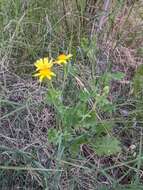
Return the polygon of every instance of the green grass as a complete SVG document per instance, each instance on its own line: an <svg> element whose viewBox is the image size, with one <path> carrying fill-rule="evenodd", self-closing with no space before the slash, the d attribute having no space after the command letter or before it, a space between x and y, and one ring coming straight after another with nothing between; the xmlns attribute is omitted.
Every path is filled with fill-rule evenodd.
<svg viewBox="0 0 143 190"><path fill-rule="evenodd" d="M99 0L94 4L86 4L86 0L31 0L27 1L23 0L0 0L0 109L0 189L5 190L13 189L70 190L87 190L91 189L104 190L112 189L135 190L135 189L142 190L143 181L142 176L143 161L142 140L143 109L142 100L142 94L143 88L141 84L142 78L142 66L136 72L136 68L143 63L141 50L143 49L142 38L143 29L142 26L142 12L143 8L142 1L134 2L130 4L125 1L114 1L107 10L108 19L104 21L104 8L103 1ZM52 100L47 95L47 90L51 90L50 84L46 82L40 84L33 76L35 69L33 64L38 58L47 56L51 57L55 57L61 52L68 52L73 54L72 64L68 67L69 74L63 79L63 72L62 68L56 68L55 71L57 75L53 80L53 85L60 94L52 94ZM54 129L54 133L49 137L49 131ZM94 130L90 130L90 125L96 126ZM82 114L83 119L78 122ZM108 85L111 91L108 93ZM95 12L91 11L94 6ZM99 31L98 25L102 26ZM55 102L52 101L55 97Z"/></svg>

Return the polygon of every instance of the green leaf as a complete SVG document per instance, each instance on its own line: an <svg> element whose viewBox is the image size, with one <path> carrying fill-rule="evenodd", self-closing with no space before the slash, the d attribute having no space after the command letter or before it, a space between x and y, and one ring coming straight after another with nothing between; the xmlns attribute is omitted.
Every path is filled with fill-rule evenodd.
<svg viewBox="0 0 143 190"><path fill-rule="evenodd" d="M96 111L93 111L89 113L91 114L87 115L89 116L85 118L83 124L82 122L82 127L85 128L89 129L90 128L94 129L92 131L96 132L95 131L97 118L96 113Z"/></svg>
<svg viewBox="0 0 143 190"><path fill-rule="evenodd" d="M80 91L79 96L80 101L87 102L89 99L91 95L90 94L90 93L84 91Z"/></svg>
<svg viewBox="0 0 143 190"><path fill-rule="evenodd" d="M79 120L79 117L77 113L78 109L77 111L75 107L71 107L65 106L61 113L62 120L63 126L69 129L73 126L76 126L74 125L78 124Z"/></svg>
<svg viewBox="0 0 143 190"><path fill-rule="evenodd" d="M80 136L76 138L75 138L70 146L70 150L72 155L75 156L77 155L80 149L80 145L83 144L87 143L87 139L86 139L85 135L82 135Z"/></svg>
<svg viewBox="0 0 143 190"><path fill-rule="evenodd" d="M56 145L59 137L60 131L59 131L56 129L52 129L54 128L48 130L48 140L51 144L52 143Z"/></svg>
<svg viewBox="0 0 143 190"><path fill-rule="evenodd" d="M47 99L49 104L50 103L57 106L62 103L62 92L56 89L49 89L47 95Z"/></svg>
<svg viewBox="0 0 143 190"><path fill-rule="evenodd" d="M126 75L122 72L120 72L112 73L108 72L106 73L102 76L100 81L102 81L105 86L108 86L111 80L112 82L113 78L115 80L122 80L125 76Z"/></svg>
<svg viewBox="0 0 143 190"><path fill-rule="evenodd" d="M95 143L92 144L92 146L95 150L98 155L101 156L105 155L108 156L121 152L120 141L118 141L115 137L105 136L104 137L98 138L96 139Z"/></svg>
<svg viewBox="0 0 143 190"><path fill-rule="evenodd" d="M125 73L121 72L115 72L117 73L113 73L111 74L112 78L112 79L117 80L121 80L125 77Z"/></svg>
<svg viewBox="0 0 143 190"><path fill-rule="evenodd" d="M110 90L109 86L105 86L103 89L103 91L104 95L108 95L110 91Z"/></svg>
<svg viewBox="0 0 143 190"><path fill-rule="evenodd" d="M101 123L97 124L96 129L95 127L96 133L97 135L106 134L107 134L111 131L113 127L113 123L111 122L104 122L106 123Z"/></svg>

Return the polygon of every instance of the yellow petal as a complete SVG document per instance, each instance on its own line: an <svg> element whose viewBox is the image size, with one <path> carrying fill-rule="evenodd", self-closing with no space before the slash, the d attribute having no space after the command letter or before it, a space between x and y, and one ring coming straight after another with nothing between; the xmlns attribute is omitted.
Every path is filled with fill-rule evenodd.
<svg viewBox="0 0 143 190"><path fill-rule="evenodd" d="M32 76L36 76L35 77L40 75L40 73L37 73Z"/></svg>
<svg viewBox="0 0 143 190"><path fill-rule="evenodd" d="M51 76L47 76L48 79L51 80Z"/></svg>
<svg viewBox="0 0 143 190"><path fill-rule="evenodd" d="M49 62L49 58L48 57L44 57L46 58L43 58L43 61L48 63Z"/></svg>
<svg viewBox="0 0 143 190"><path fill-rule="evenodd" d="M43 68L43 63L42 59L38 60L37 60L34 65L38 68L36 69L39 70L42 66Z"/></svg>
<svg viewBox="0 0 143 190"><path fill-rule="evenodd" d="M53 65L53 62L51 60L48 64L48 66L50 69Z"/></svg>
<svg viewBox="0 0 143 190"><path fill-rule="evenodd" d="M57 75L53 72L49 73L52 75L50 76L55 76Z"/></svg>
<svg viewBox="0 0 143 190"><path fill-rule="evenodd" d="M66 55L64 54L60 54L57 58L57 60L61 60L66 59Z"/></svg>
<svg viewBox="0 0 143 190"><path fill-rule="evenodd" d="M37 68L36 70L44 69L47 68L51 68L53 65L52 59L49 61L48 57L45 58L37 60L34 64Z"/></svg>
<svg viewBox="0 0 143 190"><path fill-rule="evenodd" d="M44 78L44 76L40 76L39 80L41 83Z"/></svg>

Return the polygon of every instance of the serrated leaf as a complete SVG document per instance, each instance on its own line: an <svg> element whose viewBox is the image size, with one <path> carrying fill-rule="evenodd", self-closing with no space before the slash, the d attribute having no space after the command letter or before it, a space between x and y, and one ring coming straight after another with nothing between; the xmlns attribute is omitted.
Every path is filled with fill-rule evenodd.
<svg viewBox="0 0 143 190"><path fill-rule="evenodd" d="M101 156L105 155L108 156L119 153L120 151L121 153L120 141L116 139L118 138L107 136L103 136L105 137L97 138L95 142L96 143L92 143L92 146L95 150L98 155Z"/></svg>

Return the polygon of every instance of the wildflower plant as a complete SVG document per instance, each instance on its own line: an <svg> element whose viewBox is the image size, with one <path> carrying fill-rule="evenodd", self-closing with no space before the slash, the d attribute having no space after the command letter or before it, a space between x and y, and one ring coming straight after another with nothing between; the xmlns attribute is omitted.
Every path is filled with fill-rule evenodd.
<svg viewBox="0 0 143 190"><path fill-rule="evenodd" d="M60 54L56 59L50 58L52 59L46 58L40 59L35 62L36 71L37 73L33 76L39 77L39 81L41 82L45 79L51 80L49 88L46 97L48 104L54 106L57 119L56 118L57 123L56 128L52 128L48 130L48 140L56 146L60 144L66 152L70 152L70 154L74 156L78 155L81 145L86 144L99 155L108 155L115 154L121 151L120 144L119 140L112 136L111 134L114 123L106 121L101 114L105 113L106 117L110 118L115 109L115 107L109 99L109 95L110 89L108 85L113 78L118 79L117 75L113 75L111 74L107 76L102 76L103 80L96 81L88 88L90 89L85 88L77 74L74 73L72 69L67 69L70 65L70 61L72 57L72 54ZM68 75L71 75L75 83L80 83L83 88L76 88L76 94L78 94L76 102L73 104L69 104L65 103L63 96L65 88L65 81ZM52 78L57 76L55 75L54 68L59 65L64 68L63 69L64 78L62 86L55 87L52 83ZM102 81L106 81L104 85ZM75 67L73 64L71 67ZM121 79L121 77L118 78Z"/></svg>

